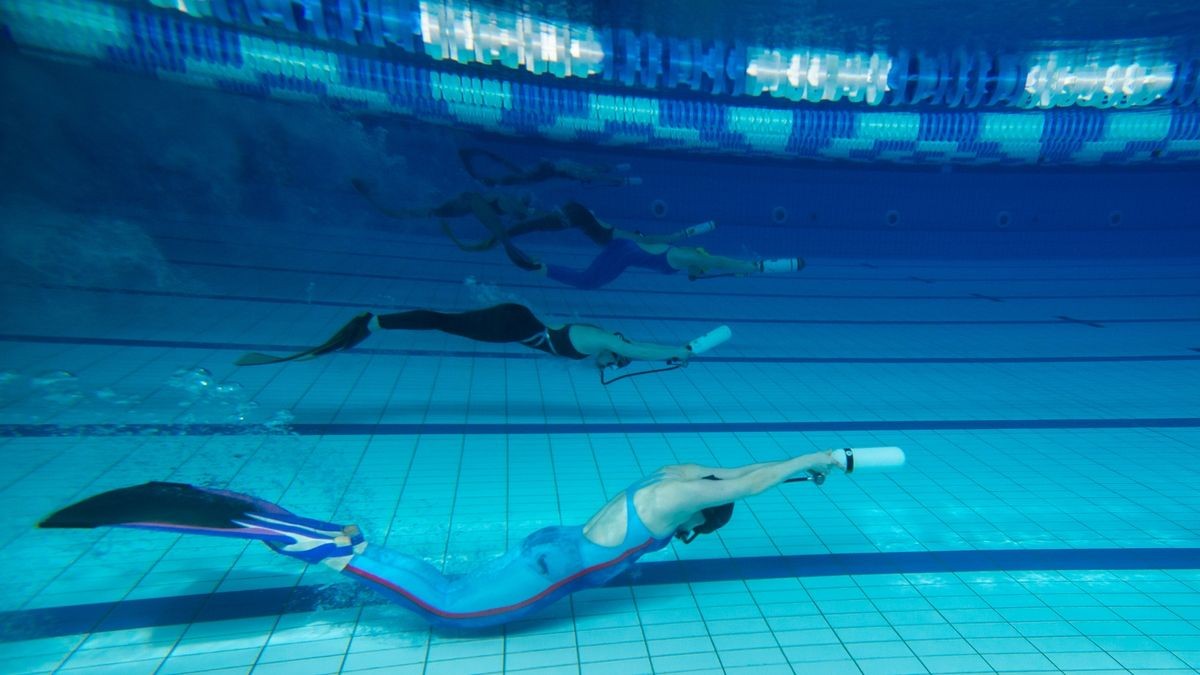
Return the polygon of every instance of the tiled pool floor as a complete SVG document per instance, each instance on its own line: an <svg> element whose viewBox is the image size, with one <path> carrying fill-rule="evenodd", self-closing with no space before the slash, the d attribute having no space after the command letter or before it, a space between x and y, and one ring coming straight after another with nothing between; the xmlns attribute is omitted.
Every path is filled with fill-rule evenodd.
<svg viewBox="0 0 1200 675"><path fill-rule="evenodd" d="M0 338L0 502L11 526L0 534L0 650L7 672L119 673L536 672L1191 672L1200 667L1200 357L1200 264L1195 261L869 261L812 259L801 276L699 281L634 273L603 292L569 291L511 269L496 255L467 256L433 239L378 232L369 240L307 232L306 246L241 247L237 229L212 227L186 237L163 226L155 235L176 281L8 284ZM846 445L899 445L908 452L909 465L897 473L834 476L823 486L793 485L747 500L720 533L646 557L641 573L608 588L580 593L534 619L478 634L441 633L325 568L311 568L238 541L116 530L40 531L32 525L56 507L105 489L152 480L184 481L254 493L312 517L358 523L373 543L421 555L450 572L463 571L543 525L582 522L613 493L662 464L683 461L731 465ZM434 334L379 334L352 353L287 366L234 369L240 351L312 345L360 310L420 306L461 309L507 300L525 301L543 315L600 323L637 339L679 343L725 322L735 339L683 370L601 386L589 366ZM583 262L586 249L538 250Z"/></svg>

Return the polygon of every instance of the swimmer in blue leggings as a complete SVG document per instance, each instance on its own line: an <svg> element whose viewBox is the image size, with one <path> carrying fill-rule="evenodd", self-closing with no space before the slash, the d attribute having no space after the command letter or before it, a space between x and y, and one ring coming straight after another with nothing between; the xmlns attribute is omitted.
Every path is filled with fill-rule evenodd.
<svg viewBox="0 0 1200 675"><path fill-rule="evenodd" d="M800 473L821 474L846 467L838 452L826 451L783 460L727 469L690 464L667 466L618 493L582 526L551 526L530 534L517 547L462 576L449 577L421 558L367 544L356 525L345 526L301 517L277 505L247 495L177 483L156 482L104 492L56 512L40 523L42 528L87 528L115 526L260 540L275 551L310 564L321 563L379 591L438 627L481 628L523 619L571 593L603 585L631 567L643 555L666 547L674 537L688 544L698 535L712 532L728 523L736 500L763 492Z"/></svg>

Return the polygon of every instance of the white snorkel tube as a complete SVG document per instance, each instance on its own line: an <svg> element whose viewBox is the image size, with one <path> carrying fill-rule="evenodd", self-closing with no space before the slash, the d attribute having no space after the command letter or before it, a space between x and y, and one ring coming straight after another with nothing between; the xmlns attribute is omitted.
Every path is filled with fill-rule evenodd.
<svg viewBox="0 0 1200 675"><path fill-rule="evenodd" d="M684 230L683 233L684 238L689 238L710 232L716 229L716 222L713 220L709 220L689 227Z"/></svg>
<svg viewBox="0 0 1200 675"><path fill-rule="evenodd" d="M729 340L732 336L732 330L726 325L721 325L705 334L698 337L688 342L685 347L691 355L704 353ZM628 364L628 359L623 363L611 363L599 369L601 383L606 386L614 382L631 377L674 370L686 366L686 360L673 358L667 361L667 366L629 373L610 379L606 377L606 373L618 370Z"/></svg>
<svg viewBox="0 0 1200 675"><path fill-rule="evenodd" d="M698 337L687 343L686 347L694 355L703 353L710 350L732 338L732 330L726 325L721 325L705 334Z"/></svg>
<svg viewBox="0 0 1200 675"><path fill-rule="evenodd" d="M844 448L833 451L836 458L842 459L845 466L845 473L849 474L858 471L864 471L871 472L903 467L906 462L906 455L901 448L893 446L886 447L850 448Z"/></svg>
<svg viewBox="0 0 1200 675"><path fill-rule="evenodd" d="M859 472L871 472L888 470L902 467L906 462L906 455L901 448L893 446L884 447L852 448L836 449L832 451L834 458L840 465L845 467L844 472L848 474ZM788 479L784 482L802 482L810 480L819 486L824 482L826 475L819 472L810 472L809 476Z"/></svg>

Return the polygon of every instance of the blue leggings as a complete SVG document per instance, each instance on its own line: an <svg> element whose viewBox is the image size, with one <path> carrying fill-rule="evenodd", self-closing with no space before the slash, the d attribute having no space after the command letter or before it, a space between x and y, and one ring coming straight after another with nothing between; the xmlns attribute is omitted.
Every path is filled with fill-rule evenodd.
<svg viewBox="0 0 1200 675"><path fill-rule="evenodd" d="M580 590L601 586L627 569L643 554L662 547L670 541L647 540L626 550L599 546L584 539L581 526L571 527L548 527L531 534L518 546L463 576L447 577L426 562L413 556L369 546L365 553L356 555L343 571L359 582L372 587L404 605L434 626L476 628L498 625L516 620L539 611L563 597Z"/></svg>
<svg viewBox="0 0 1200 675"><path fill-rule="evenodd" d="M666 253L654 254L648 252L633 241L626 239L615 239L603 249L587 268L582 270L551 264L546 265L547 277L556 281L582 289L589 290L601 288L616 279L629 267L640 267L666 274L672 274L679 271L668 263Z"/></svg>

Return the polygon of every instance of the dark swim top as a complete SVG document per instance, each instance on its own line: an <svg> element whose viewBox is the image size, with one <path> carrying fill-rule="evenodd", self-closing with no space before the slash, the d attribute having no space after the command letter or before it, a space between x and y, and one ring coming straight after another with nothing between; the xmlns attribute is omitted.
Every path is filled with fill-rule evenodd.
<svg viewBox="0 0 1200 675"><path fill-rule="evenodd" d="M545 327L539 332L525 339L521 340L522 344L534 349L540 350L552 355L578 360L586 359L590 356L577 350L571 341L569 335L571 324L567 324L560 328L556 329Z"/></svg>

